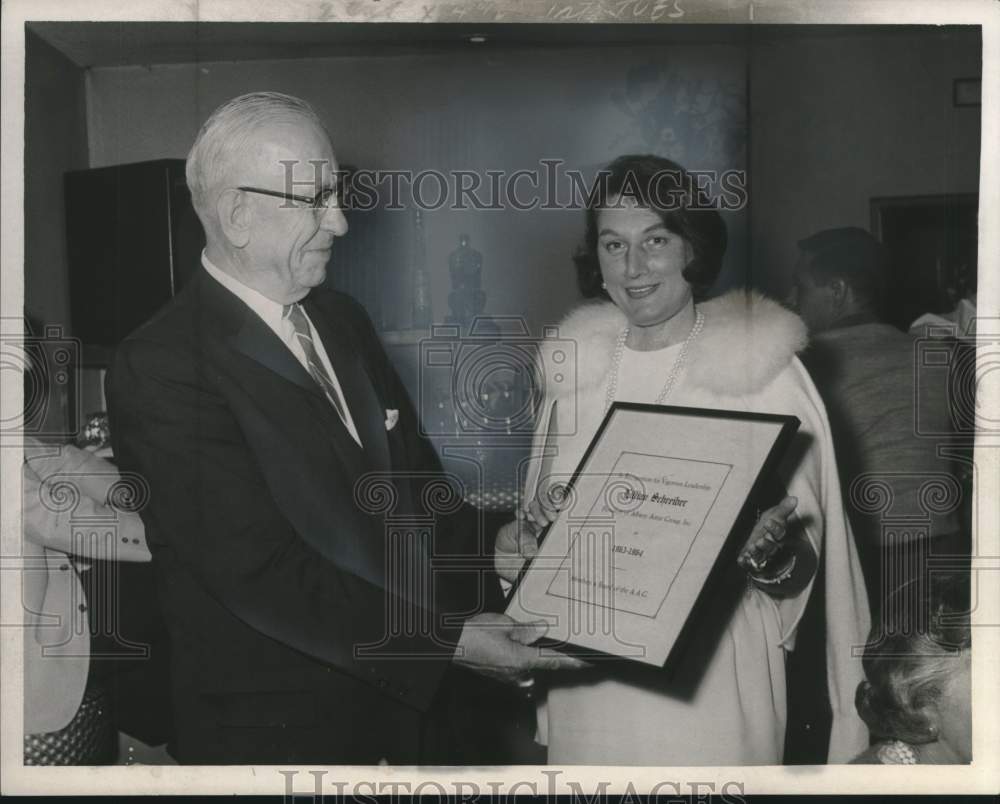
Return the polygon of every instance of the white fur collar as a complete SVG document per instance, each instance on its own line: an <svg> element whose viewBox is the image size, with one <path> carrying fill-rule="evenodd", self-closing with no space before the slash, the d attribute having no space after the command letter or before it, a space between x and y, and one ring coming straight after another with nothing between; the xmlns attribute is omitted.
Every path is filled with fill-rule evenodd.
<svg viewBox="0 0 1000 804"><path fill-rule="evenodd" d="M688 357L685 380L694 386L722 395L740 395L759 391L774 379L808 343L807 330L800 318L774 301L756 292L733 291L697 306L705 315L705 329L691 347ZM582 390L604 382L610 369L617 337L626 324L626 318L612 302L585 304L569 314L558 327L558 338L573 340L577 346L577 390ZM550 393L557 395L560 389L549 388Z"/></svg>

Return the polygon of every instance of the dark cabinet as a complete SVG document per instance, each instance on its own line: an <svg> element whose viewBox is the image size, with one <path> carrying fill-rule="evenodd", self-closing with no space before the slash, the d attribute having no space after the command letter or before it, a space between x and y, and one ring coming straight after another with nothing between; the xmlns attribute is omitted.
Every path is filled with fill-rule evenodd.
<svg viewBox="0 0 1000 804"><path fill-rule="evenodd" d="M67 237L73 334L89 346L113 346L149 318L173 296L198 267L205 234L192 206L184 175L184 160L170 159L69 172L65 173Z"/></svg>

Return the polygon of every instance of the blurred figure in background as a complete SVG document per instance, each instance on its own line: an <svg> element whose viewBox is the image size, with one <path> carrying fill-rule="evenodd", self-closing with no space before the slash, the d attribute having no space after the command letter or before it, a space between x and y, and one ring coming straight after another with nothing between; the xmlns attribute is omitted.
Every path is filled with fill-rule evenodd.
<svg viewBox="0 0 1000 804"><path fill-rule="evenodd" d="M915 596L903 588L887 600L881 621L875 624L863 657L866 680L859 685L855 704L876 742L851 764L968 764L972 759L970 666L971 662L970 591L968 574L933 573L924 585L915 580L921 605L915 609L906 603Z"/></svg>
<svg viewBox="0 0 1000 804"><path fill-rule="evenodd" d="M22 603L24 610L24 764L29 765L85 765L114 763L119 742L114 714L113 680L108 673L93 672L92 663L90 600L82 576L97 562L150 562L143 524L138 514L114 503L117 490L126 492L117 469L93 448L82 449L70 444L47 444L25 435L22 483L23 544ZM38 398L51 392L42 354L26 344L24 352L24 415ZM25 337L38 329L26 321Z"/></svg>
<svg viewBox="0 0 1000 804"><path fill-rule="evenodd" d="M118 742L108 675L91 673L91 627L87 597L80 576L96 561L150 562L140 515L121 510L108 502L109 494L121 478L114 466L93 452L70 445L50 447L28 438L23 466L23 555L30 563L22 577L22 597L25 613L24 689L25 693L25 765L78 765L107 764L115 761ZM90 538L74 538L73 519L92 519ZM69 509L52 501L71 494L78 502Z"/></svg>
<svg viewBox="0 0 1000 804"><path fill-rule="evenodd" d="M855 226L821 231L798 242L800 253L792 302L811 331L812 341L803 359L826 405L835 442L842 489L865 572L867 586L875 612L884 597L921 570L927 551L942 552L962 551L957 500L930 512L923 504L931 480L959 496L952 463L937 453L941 439L919 435L915 416L918 403L923 432L943 433L951 431L948 398L944 388L918 386L916 370L916 339L879 319L886 290L887 262L883 247L866 231ZM926 533L936 534L933 547L914 530L897 544L887 544L882 525L884 517L921 519ZM887 507L872 506L863 497L888 491Z"/></svg>

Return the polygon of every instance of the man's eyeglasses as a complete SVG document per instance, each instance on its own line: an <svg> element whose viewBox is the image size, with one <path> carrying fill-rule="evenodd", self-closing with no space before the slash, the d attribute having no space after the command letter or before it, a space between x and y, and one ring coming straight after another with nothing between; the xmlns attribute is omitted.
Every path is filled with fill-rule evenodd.
<svg viewBox="0 0 1000 804"><path fill-rule="evenodd" d="M290 201L296 201L307 205L315 210L324 210L328 208L340 198L337 190L329 188L322 191L314 197L309 197L247 186L238 186L238 190L280 198Z"/></svg>

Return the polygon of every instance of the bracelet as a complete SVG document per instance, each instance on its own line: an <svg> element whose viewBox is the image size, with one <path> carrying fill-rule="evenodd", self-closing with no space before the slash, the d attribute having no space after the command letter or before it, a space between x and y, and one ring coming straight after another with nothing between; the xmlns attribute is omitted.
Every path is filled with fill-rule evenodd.
<svg viewBox="0 0 1000 804"><path fill-rule="evenodd" d="M764 585L778 585L788 580L792 575L797 562L797 556L793 554L787 564L773 576L767 577L762 577L752 573L748 573L748 576L756 583Z"/></svg>

